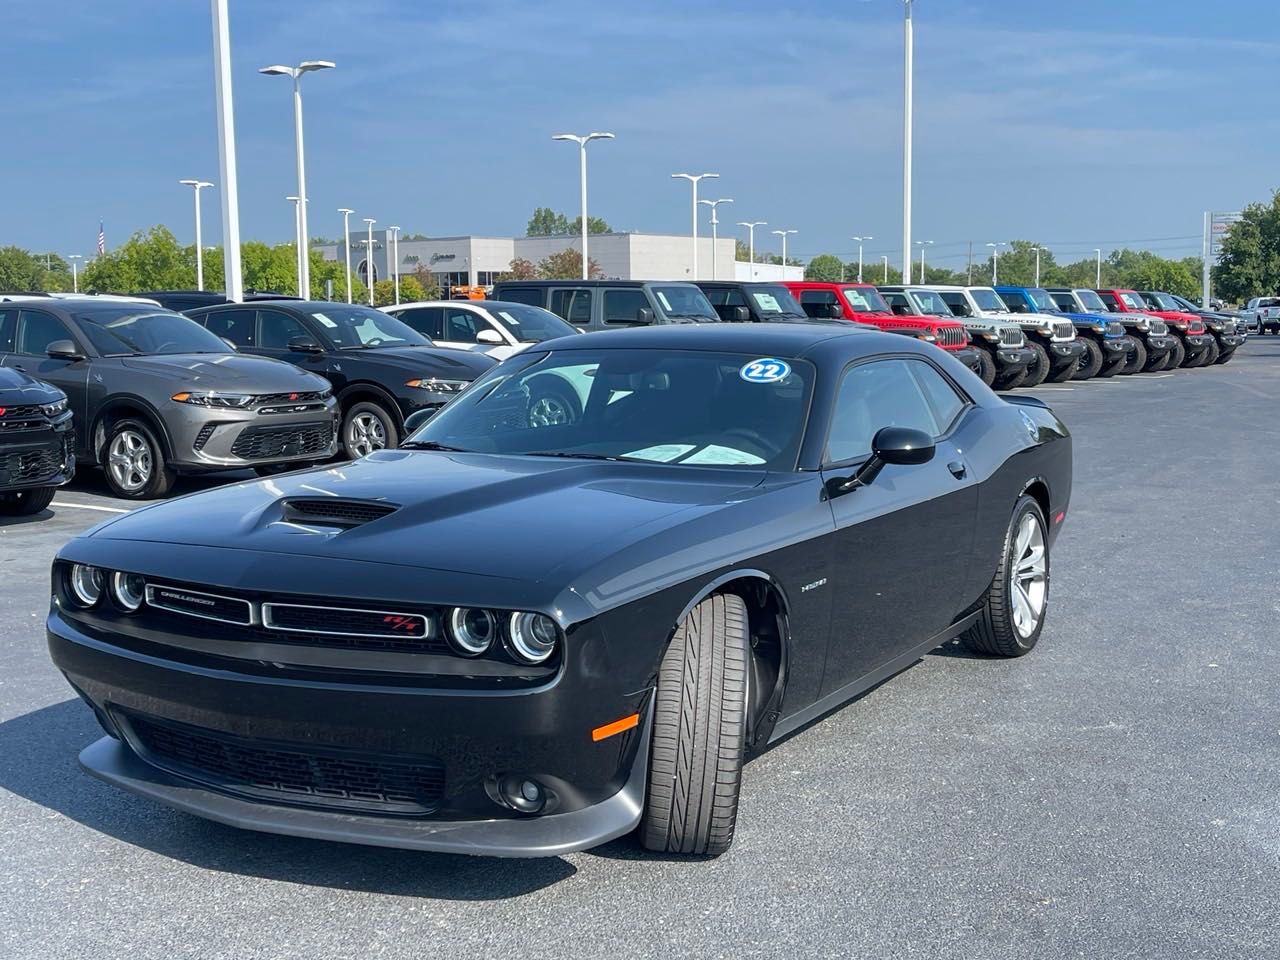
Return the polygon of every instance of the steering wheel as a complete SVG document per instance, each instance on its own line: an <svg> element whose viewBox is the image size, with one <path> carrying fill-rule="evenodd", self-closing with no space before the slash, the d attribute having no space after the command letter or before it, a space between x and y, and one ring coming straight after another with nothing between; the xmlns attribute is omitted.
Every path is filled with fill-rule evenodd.
<svg viewBox="0 0 1280 960"><path fill-rule="evenodd" d="M152 352L159 353L163 353L166 347L171 345L175 346L179 345L177 341L165 341L154 348Z"/></svg>
<svg viewBox="0 0 1280 960"><path fill-rule="evenodd" d="M365 342L363 346L372 347L377 346L387 341L385 338L378 337L374 337Z"/></svg>

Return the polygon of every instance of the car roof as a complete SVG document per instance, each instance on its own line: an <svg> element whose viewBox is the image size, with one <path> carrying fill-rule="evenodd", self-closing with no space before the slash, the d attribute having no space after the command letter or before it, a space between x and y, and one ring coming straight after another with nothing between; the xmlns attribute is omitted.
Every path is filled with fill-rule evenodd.
<svg viewBox="0 0 1280 960"><path fill-rule="evenodd" d="M593 279L589 280L573 279L534 279L530 280L499 280L493 286L513 286L517 285L542 287L559 286L635 287L661 284L665 286L675 285L696 286L694 282L679 280L619 280L615 279L605 280Z"/></svg>
<svg viewBox="0 0 1280 960"><path fill-rule="evenodd" d="M65 318L77 315L86 315L91 316L98 311L110 311L117 316L122 309L134 307L137 314L171 314L182 316L182 314L149 301L134 299L101 300L96 298L87 297L82 299L72 298L56 298L40 299L32 298L42 311L54 313Z"/></svg>
<svg viewBox="0 0 1280 960"><path fill-rule="evenodd" d="M892 334L882 334L877 329L857 324L744 324L714 323L710 324L670 324L592 332L546 342L543 346L560 344L560 349L641 349L682 350L788 356L799 356L819 344L834 340L855 344L866 339L868 353L886 349L879 339L893 337L893 348L916 343L915 339Z"/></svg>
<svg viewBox="0 0 1280 960"><path fill-rule="evenodd" d="M434 300L409 302L387 305L378 309L388 311L409 308L436 307L513 308L524 308L538 310L544 313L552 312L542 307L517 301L510 301L491 299L486 298L478 300Z"/></svg>

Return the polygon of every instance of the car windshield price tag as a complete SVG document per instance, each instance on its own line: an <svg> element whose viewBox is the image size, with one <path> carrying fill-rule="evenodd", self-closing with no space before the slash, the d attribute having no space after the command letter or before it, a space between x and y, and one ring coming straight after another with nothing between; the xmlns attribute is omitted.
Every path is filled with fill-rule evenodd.
<svg viewBox="0 0 1280 960"><path fill-rule="evenodd" d="M740 370L740 376L743 380L753 383L775 383L783 380L790 374L791 368L785 361L773 358L761 358L745 364Z"/></svg>

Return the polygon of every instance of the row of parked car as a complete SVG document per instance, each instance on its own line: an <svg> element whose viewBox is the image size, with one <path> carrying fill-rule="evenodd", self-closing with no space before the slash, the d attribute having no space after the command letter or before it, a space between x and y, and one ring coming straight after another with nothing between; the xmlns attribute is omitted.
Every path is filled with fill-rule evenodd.
<svg viewBox="0 0 1280 960"><path fill-rule="evenodd" d="M383 308L251 293L243 303L229 303L218 293L156 290L132 296L0 294L0 514L38 514L80 463L102 468L109 488L122 499L150 499L166 495L178 474L251 468L265 474L390 447L494 364L529 345L582 331L671 323L737 322L865 324L932 343L951 354L997 389L1227 362L1245 338L1232 316L1200 310L1186 301L1160 292L802 282L774 283L547 280L499 282L487 300L432 301ZM543 393L530 399L528 415L550 425L581 417L581 399L548 377Z"/></svg>

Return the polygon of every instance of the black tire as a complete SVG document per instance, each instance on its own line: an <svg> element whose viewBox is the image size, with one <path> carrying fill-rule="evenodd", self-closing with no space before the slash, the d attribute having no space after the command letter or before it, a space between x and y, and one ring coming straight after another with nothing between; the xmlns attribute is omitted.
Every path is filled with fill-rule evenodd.
<svg viewBox="0 0 1280 960"><path fill-rule="evenodd" d="M1089 337L1081 338L1086 350L1085 355L1080 360L1075 370L1071 375L1071 379L1081 381L1088 380L1098 375L1103 366L1104 360L1102 350L1098 343Z"/></svg>
<svg viewBox="0 0 1280 960"><path fill-rule="evenodd" d="M977 351L978 357L978 368L974 371L979 377L983 383L989 387L993 385L996 377L996 363L990 352L984 349L979 348Z"/></svg>
<svg viewBox="0 0 1280 960"><path fill-rule="evenodd" d="M1046 380L1051 383L1064 383L1073 379L1079 367L1079 360L1073 363L1069 362L1056 370L1051 370Z"/></svg>
<svg viewBox="0 0 1280 960"><path fill-rule="evenodd" d="M1229 350L1222 351L1214 363L1220 365L1228 363L1234 355L1237 348L1234 347Z"/></svg>
<svg viewBox="0 0 1280 960"><path fill-rule="evenodd" d="M659 667L646 802L641 827L641 841L647 849L664 852L716 856L726 851L732 842L736 820L747 723L749 647L747 614L744 602L734 594L717 594L701 602L677 628Z"/></svg>
<svg viewBox="0 0 1280 960"><path fill-rule="evenodd" d="M1127 357L1121 372L1127 375L1138 373L1146 369L1148 362L1148 355L1145 344L1140 340L1134 338L1134 349Z"/></svg>
<svg viewBox="0 0 1280 960"><path fill-rule="evenodd" d="M1029 339L1026 346L1035 354L1035 358L1027 368L1020 386L1029 387L1038 386L1044 382L1050 371L1050 363L1048 353L1042 345Z"/></svg>
<svg viewBox="0 0 1280 960"><path fill-rule="evenodd" d="M992 656L1019 657L1030 652L1039 640L1048 611L1050 571L1047 522L1035 498L1024 495L1017 502L1007 531L999 564L984 599L979 619L964 635L965 642L976 652ZM1022 630L1017 623L1014 596L1014 579L1021 557L1014 556L1020 530L1028 517L1038 526L1043 549L1043 596L1037 622L1029 632Z"/></svg>
<svg viewBox="0 0 1280 960"><path fill-rule="evenodd" d="M1172 349L1168 353L1165 365L1163 369L1167 371L1175 370L1181 367L1184 363L1186 359L1186 349L1182 342L1178 337L1174 337Z"/></svg>
<svg viewBox="0 0 1280 960"><path fill-rule="evenodd" d="M383 405L370 401L360 401L353 404L344 412L341 429L340 440L345 456L352 461L380 449L393 449L399 445L399 432L396 419Z"/></svg>
<svg viewBox="0 0 1280 960"><path fill-rule="evenodd" d="M532 378L528 385L529 395L528 418L530 427L569 425L576 422L582 417L582 406L576 391L558 375L548 374Z"/></svg>
<svg viewBox="0 0 1280 960"><path fill-rule="evenodd" d="M129 500L157 499L166 496L172 486L177 475L165 458L164 449L150 425L139 419L125 418L110 425L102 454L104 474L108 486L116 497ZM128 467L120 458L129 457Z"/></svg>
<svg viewBox="0 0 1280 960"><path fill-rule="evenodd" d="M1215 337L1210 343L1209 348L1205 353L1202 353L1201 358L1195 366L1202 367L1207 367L1215 364L1218 358L1221 354L1221 349Z"/></svg>
<svg viewBox="0 0 1280 960"><path fill-rule="evenodd" d="M1027 376L1028 368L1024 367L1013 373L997 379L995 385L995 389L1000 390L1010 390L1024 385Z"/></svg>
<svg viewBox="0 0 1280 960"><path fill-rule="evenodd" d="M36 514L46 509L52 501L57 489L56 487L42 487L0 494L0 516L27 516Z"/></svg>
<svg viewBox="0 0 1280 960"><path fill-rule="evenodd" d="M1127 354L1118 359L1105 360L1096 377L1100 379L1105 379L1110 378L1123 371L1126 365Z"/></svg>

